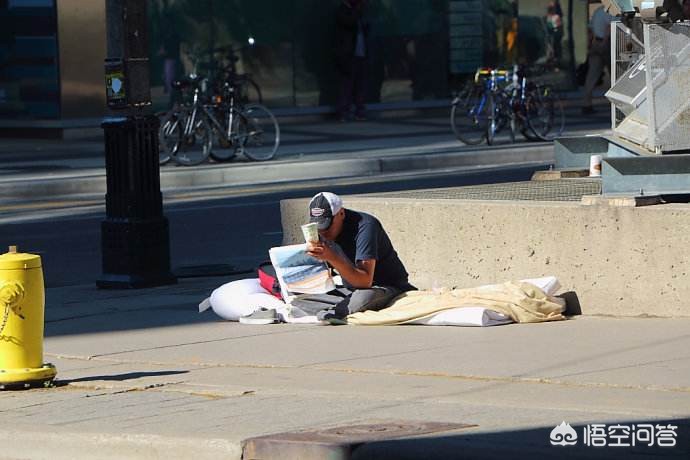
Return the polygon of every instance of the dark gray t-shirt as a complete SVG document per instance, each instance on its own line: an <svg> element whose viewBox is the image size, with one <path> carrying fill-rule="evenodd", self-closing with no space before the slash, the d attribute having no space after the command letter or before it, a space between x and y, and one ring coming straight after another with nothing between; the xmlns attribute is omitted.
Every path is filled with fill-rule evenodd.
<svg viewBox="0 0 690 460"><path fill-rule="evenodd" d="M342 230L335 242L340 246L345 254L354 264L360 260L376 259L376 263L373 281L374 286L392 286L405 289L408 285L408 273L399 258L380 222L374 216L361 212L345 209L345 217Z"/></svg>

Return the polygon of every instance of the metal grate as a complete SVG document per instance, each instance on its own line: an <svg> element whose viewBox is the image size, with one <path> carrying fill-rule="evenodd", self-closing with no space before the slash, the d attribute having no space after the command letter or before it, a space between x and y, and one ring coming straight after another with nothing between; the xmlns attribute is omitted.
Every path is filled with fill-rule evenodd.
<svg viewBox="0 0 690 460"><path fill-rule="evenodd" d="M538 181L516 182L447 188L403 191L380 193L376 194L377 197L396 198L432 199L497 200L551 201L580 201L583 195L601 195L601 179L577 178L579 179L569 179Z"/></svg>
<svg viewBox="0 0 690 460"><path fill-rule="evenodd" d="M645 27L645 50L650 62L646 69L647 86L651 88L650 134L650 146L661 151L681 150L690 148L690 78L690 23L678 23L671 25L659 25L651 24Z"/></svg>

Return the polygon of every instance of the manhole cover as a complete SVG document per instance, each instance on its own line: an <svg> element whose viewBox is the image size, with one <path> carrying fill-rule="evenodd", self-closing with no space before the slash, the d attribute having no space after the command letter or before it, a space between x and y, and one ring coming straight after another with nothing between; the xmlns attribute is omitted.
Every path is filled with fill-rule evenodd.
<svg viewBox="0 0 690 460"><path fill-rule="evenodd" d="M281 433L249 439L245 441L243 459L253 459L270 460L274 459L289 460L293 459L306 460L315 459L344 460L349 459L352 451L362 444L441 433L473 427L477 425L460 423L418 422L400 421L353 425L320 430L291 432Z"/></svg>
<svg viewBox="0 0 690 460"><path fill-rule="evenodd" d="M348 426L335 428L308 433L313 437L317 437L323 440L345 440L349 442L362 442L413 436L427 434L444 431L466 428L473 425L430 422L400 422L396 423L367 424Z"/></svg>

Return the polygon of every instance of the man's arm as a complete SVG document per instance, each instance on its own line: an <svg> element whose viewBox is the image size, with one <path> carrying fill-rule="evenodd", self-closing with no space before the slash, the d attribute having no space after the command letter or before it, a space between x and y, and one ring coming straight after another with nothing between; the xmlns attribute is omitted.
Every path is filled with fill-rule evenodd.
<svg viewBox="0 0 690 460"><path fill-rule="evenodd" d="M307 250L308 254L331 265L341 276L348 283L355 288L371 288L373 284L373 280L376 263L375 259L360 260L354 265L348 260L332 249L329 245L322 242L316 243L308 243Z"/></svg>

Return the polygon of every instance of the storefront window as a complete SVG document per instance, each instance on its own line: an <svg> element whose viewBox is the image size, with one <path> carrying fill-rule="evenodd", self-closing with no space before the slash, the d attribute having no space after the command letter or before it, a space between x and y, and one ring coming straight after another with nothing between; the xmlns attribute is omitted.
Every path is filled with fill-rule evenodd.
<svg viewBox="0 0 690 460"><path fill-rule="evenodd" d="M60 111L56 19L55 0L10 0L4 4L0 0L0 116L4 118L8 117L21 118L31 117L42 118L58 118Z"/></svg>
<svg viewBox="0 0 690 460"><path fill-rule="evenodd" d="M515 64L550 66L556 76L568 84L571 63L567 13L570 1L574 2L572 17L576 62L583 62L586 52L586 2L581 0L442 0L148 0L150 20L149 32L152 93L155 109L164 109L172 103L174 95L169 89L172 81L192 72L206 75L212 62L229 64L234 55L237 72L249 74L259 87L265 103L272 107L301 107L334 106L338 98L340 76L337 70L335 24L336 9L345 1L364 1L367 26L366 103L401 103L446 98L480 66L508 66ZM91 8L87 14L76 8L78 0L62 3L62 16L56 15L56 0L0 0L0 116L43 118L103 113L101 60L105 39L103 8ZM83 70L84 50L65 45L69 37L59 41L58 30L84 31L82 24L102 24L89 32L91 38L77 38L92 44L88 59L90 71ZM70 27L61 28L64 21L72 21Z"/></svg>

